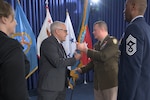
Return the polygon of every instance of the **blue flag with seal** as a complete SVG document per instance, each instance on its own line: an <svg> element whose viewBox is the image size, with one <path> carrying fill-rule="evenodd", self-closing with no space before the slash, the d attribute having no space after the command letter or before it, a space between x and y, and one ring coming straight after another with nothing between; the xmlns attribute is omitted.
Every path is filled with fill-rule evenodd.
<svg viewBox="0 0 150 100"><path fill-rule="evenodd" d="M38 67L36 66L38 65L37 60L36 42L35 36L29 23L23 10L21 6L17 0L16 3L15 18L17 22L16 31L16 33L12 36L13 38L18 40L22 45L24 48L23 50L27 57L30 63L30 71L28 75L25 77L27 78L33 73L37 70Z"/></svg>

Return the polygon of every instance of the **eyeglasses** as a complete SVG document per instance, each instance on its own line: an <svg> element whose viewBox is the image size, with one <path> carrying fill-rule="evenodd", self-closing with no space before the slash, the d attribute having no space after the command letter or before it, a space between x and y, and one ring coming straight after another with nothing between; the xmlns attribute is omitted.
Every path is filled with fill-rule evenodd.
<svg viewBox="0 0 150 100"><path fill-rule="evenodd" d="M61 29L57 29L60 30L61 30L67 33L67 30Z"/></svg>

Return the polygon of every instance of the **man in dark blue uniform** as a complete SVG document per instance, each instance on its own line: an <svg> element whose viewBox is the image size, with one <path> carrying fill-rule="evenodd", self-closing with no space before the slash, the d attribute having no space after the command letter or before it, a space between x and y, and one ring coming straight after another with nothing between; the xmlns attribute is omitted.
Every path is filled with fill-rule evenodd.
<svg viewBox="0 0 150 100"><path fill-rule="evenodd" d="M150 52L150 27L145 21L145 20L143 16L145 12L147 5L147 0L127 0L126 3L124 12L125 18L126 21L130 23L129 24L126 30L120 46L121 55L120 56L119 71L118 78L119 76L118 83L118 100L150 100Z"/></svg>

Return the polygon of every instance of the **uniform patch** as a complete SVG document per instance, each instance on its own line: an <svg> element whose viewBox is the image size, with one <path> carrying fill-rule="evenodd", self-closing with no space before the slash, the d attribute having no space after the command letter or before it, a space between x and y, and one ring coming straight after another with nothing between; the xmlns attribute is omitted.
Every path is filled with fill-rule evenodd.
<svg viewBox="0 0 150 100"><path fill-rule="evenodd" d="M117 39L113 39L113 43L116 44L117 44Z"/></svg>
<svg viewBox="0 0 150 100"><path fill-rule="evenodd" d="M131 56L132 55L136 53L137 49L137 42L136 38L135 38L131 35L130 34L126 40L126 53Z"/></svg>

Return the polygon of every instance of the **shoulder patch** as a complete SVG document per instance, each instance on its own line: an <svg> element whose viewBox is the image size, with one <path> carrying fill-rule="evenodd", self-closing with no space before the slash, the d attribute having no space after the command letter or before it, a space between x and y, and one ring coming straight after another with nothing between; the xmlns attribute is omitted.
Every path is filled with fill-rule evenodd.
<svg viewBox="0 0 150 100"><path fill-rule="evenodd" d="M117 39L113 39L113 43L116 44L117 44Z"/></svg>
<svg viewBox="0 0 150 100"><path fill-rule="evenodd" d="M131 56L132 55L136 53L137 49L137 39L135 38L131 35L130 34L126 40L126 53Z"/></svg>

